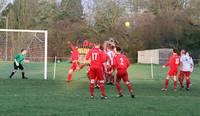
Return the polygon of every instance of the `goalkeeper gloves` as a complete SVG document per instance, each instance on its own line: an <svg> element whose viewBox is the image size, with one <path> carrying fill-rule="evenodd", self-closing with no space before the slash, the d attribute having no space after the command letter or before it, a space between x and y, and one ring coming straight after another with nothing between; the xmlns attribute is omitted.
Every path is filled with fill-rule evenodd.
<svg viewBox="0 0 200 116"><path fill-rule="evenodd" d="M15 62L16 66L19 66L19 64L15 58Z"/></svg>

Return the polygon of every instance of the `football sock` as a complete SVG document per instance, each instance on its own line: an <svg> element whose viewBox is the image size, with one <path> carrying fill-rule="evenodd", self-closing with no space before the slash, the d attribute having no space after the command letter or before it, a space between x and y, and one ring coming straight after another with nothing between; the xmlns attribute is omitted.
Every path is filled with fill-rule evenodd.
<svg viewBox="0 0 200 116"><path fill-rule="evenodd" d="M100 89L103 97L104 95L105 97L105 90L104 83L100 83Z"/></svg>
<svg viewBox="0 0 200 116"><path fill-rule="evenodd" d="M120 82L116 82L116 87L119 94L120 95L122 95L122 90L120 84Z"/></svg>
<svg viewBox="0 0 200 116"><path fill-rule="evenodd" d="M168 85L169 81L167 78L165 81L165 88L168 89Z"/></svg>
<svg viewBox="0 0 200 116"><path fill-rule="evenodd" d="M93 96L94 96L94 84L92 82L90 85L90 95Z"/></svg>
<svg viewBox="0 0 200 116"><path fill-rule="evenodd" d="M71 81L72 77L72 74L68 74L68 78L67 81Z"/></svg>
<svg viewBox="0 0 200 116"><path fill-rule="evenodd" d="M183 78L181 77L177 78L179 79L179 84L180 82L181 87L183 87Z"/></svg>
<svg viewBox="0 0 200 116"><path fill-rule="evenodd" d="M11 79L12 77L15 73L14 71L13 71L10 76Z"/></svg>
<svg viewBox="0 0 200 116"><path fill-rule="evenodd" d="M177 81L174 81L174 89L176 89L177 83Z"/></svg>
<svg viewBox="0 0 200 116"><path fill-rule="evenodd" d="M112 75L110 79L111 83L114 84L114 76Z"/></svg>
<svg viewBox="0 0 200 116"><path fill-rule="evenodd" d="M22 78L25 78L25 74L26 73L22 72Z"/></svg>
<svg viewBox="0 0 200 116"><path fill-rule="evenodd" d="M110 78L108 74L104 75L106 76L106 83L109 83L109 80Z"/></svg>
<svg viewBox="0 0 200 116"><path fill-rule="evenodd" d="M186 82L187 88L190 88L190 79L186 79Z"/></svg>
<svg viewBox="0 0 200 116"><path fill-rule="evenodd" d="M127 84L126 84L130 94L133 95L133 90L130 82Z"/></svg>

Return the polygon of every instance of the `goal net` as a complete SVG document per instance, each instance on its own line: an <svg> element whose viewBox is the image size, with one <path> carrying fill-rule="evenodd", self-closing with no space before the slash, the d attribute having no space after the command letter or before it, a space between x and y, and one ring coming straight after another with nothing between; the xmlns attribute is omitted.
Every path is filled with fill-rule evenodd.
<svg viewBox="0 0 200 116"><path fill-rule="evenodd" d="M48 32L43 30L27 30L7 29L0 29L0 58L2 70L0 73L0 76L1 78L8 77L13 68L13 62L15 58L16 55L21 52L21 49L25 49L28 51L25 57L25 59L30 61L30 63L24 63L25 71L27 76L31 78L42 78L47 79L47 37ZM15 77L19 77L18 73Z"/></svg>

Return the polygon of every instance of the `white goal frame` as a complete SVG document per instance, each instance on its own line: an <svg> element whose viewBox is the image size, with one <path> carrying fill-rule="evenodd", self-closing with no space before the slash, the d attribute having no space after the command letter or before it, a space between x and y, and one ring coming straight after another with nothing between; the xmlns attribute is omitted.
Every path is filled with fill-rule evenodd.
<svg viewBox="0 0 200 116"><path fill-rule="evenodd" d="M45 36L45 51L44 66L44 80L47 80L47 62L48 58L47 60L48 56L48 31L46 30L30 30L16 29L0 29L0 32L18 32L33 33L43 33Z"/></svg>

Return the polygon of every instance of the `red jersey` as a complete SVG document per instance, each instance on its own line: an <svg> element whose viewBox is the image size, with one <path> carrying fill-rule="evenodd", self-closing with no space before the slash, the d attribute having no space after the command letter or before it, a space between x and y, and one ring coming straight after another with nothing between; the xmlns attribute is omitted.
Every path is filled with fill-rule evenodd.
<svg viewBox="0 0 200 116"><path fill-rule="evenodd" d="M78 60L79 53L77 49L72 45L70 45L70 46L72 50L71 56L72 58L72 62L76 60Z"/></svg>
<svg viewBox="0 0 200 116"><path fill-rule="evenodd" d="M94 67L98 66L102 66L102 63L106 61L106 58L104 53L98 48L94 48L92 49L88 52L88 53L86 57L86 60L90 60L90 66L93 67L94 65Z"/></svg>
<svg viewBox="0 0 200 116"><path fill-rule="evenodd" d="M170 66L171 69L178 69L178 67L180 63L180 57L176 54L174 53L170 56L169 61L164 65L166 66Z"/></svg>
<svg viewBox="0 0 200 116"><path fill-rule="evenodd" d="M128 59L125 55L121 54L116 54L113 60L113 64L115 69L120 70L127 70L127 68L128 68L130 64Z"/></svg>

